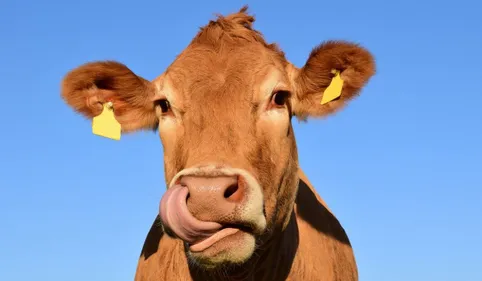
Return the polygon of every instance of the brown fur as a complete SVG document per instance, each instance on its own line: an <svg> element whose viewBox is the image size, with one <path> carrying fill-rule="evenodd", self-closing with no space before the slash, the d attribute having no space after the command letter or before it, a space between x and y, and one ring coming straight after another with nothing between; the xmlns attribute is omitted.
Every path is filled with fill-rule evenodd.
<svg viewBox="0 0 482 281"><path fill-rule="evenodd" d="M310 116L317 117L329 115L344 107L344 105L355 97L369 79L375 72L375 66L373 58L369 52L356 44L339 41L328 41L314 48L309 57L306 64L301 70L296 80L300 85L301 91L298 91L299 105L300 110L296 113L301 117ZM324 89L326 89L334 75L330 72L333 69L341 70L344 83L342 94L342 98L336 100L322 106L318 106L315 104L320 102L322 98Z"/></svg>
<svg viewBox="0 0 482 281"><path fill-rule="evenodd" d="M190 266L184 255L182 242L171 238L163 233L157 217L150 230L143 247L135 277L135 281L174 280L237 280L270 281L293 280L307 281L326 280L358 280L358 274L352 248L346 234L338 221L317 193L300 169L298 175L300 179L295 208L290 217L290 221L285 230L278 233L263 247L249 265L229 271L215 273L205 272Z"/></svg>
<svg viewBox="0 0 482 281"><path fill-rule="evenodd" d="M358 93L375 71L373 58L368 51L352 43L331 41L320 45L312 51L305 66L299 69L288 62L283 53L276 45L266 43L261 34L251 27L255 19L243 10L225 17L221 16L201 29L191 42L162 75L150 82L136 75L125 66L115 62L97 62L84 65L70 72L62 83L62 96L72 108L90 118L100 113L104 101L113 101L116 116L125 132L158 127L164 150L166 184L182 169L212 163L244 169L253 175L263 188L264 208L268 229L256 237L258 246L251 258L238 265L229 265L209 271L198 264L190 257L180 240L165 234L158 220L153 225L146 239L136 274L136 281L177 280L357 280L357 270L351 246L342 227L317 194L298 166L298 156L291 121L293 115L300 118L326 116L339 110ZM340 70L345 84L340 98L325 105L320 105L321 98L332 77L332 68ZM275 106L271 99L271 91L289 92L286 105ZM171 111L162 114L156 101L170 98Z"/></svg>

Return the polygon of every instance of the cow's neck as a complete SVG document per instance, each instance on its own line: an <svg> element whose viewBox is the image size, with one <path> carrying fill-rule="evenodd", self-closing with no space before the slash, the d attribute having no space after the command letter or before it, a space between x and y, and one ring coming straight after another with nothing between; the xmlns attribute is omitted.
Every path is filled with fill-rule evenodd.
<svg viewBox="0 0 482 281"><path fill-rule="evenodd" d="M285 280L291 271L298 247L299 239L299 232L294 211L291 214L290 220L285 230L281 232L270 240L267 243L265 247L263 247L264 251L260 253L259 258L255 266L256 271L254 280Z"/></svg>
<svg viewBox="0 0 482 281"><path fill-rule="evenodd" d="M264 281L285 280L289 274L295 258L296 252L298 247L299 237L297 222L294 212L292 212L290 220L284 231L274 236L264 244L254 255L253 259L241 267L237 268L217 274L209 273L201 273L194 268L190 270L194 281L202 280L245 281L250 281L254 280Z"/></svg>
<svg viewBox="0 0 482 281"><path fill-rule="evenodd" d="M155 221L146 239L139 262L135 281L180 280L189 280L258 281L301 280L358 280L356 263L350 243L343 228L300 170L300 178L294 212L290 214L290 219L284 231L278 232L274 229L272 233L278 233L262 245L253 256L252 260L240 268L216 274L210 274L195 268L188 268L189 261L187 260L182 241L165 235L160 227L159 216Z"/></svg>

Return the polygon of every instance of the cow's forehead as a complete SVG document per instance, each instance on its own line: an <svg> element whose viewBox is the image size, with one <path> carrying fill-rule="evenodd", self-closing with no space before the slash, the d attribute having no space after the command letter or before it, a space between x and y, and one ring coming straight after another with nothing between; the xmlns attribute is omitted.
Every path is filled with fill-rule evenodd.
<svg viewBox="0 0 482 281"><path fill-rule="evenodd" d="M259 88L266 84L273 84L273 82L266 83L266 79L273 79L273 77L286 77L286 68L288 64L284 54L276 44L268 44L264 39L261 33L252 28L253 17L246 15L242 10L240 13L226 17L218 17L217 21L212 21L200 30L187 47L181 52L158 81L159 87L170 100L172 104L182 110L191 107L203 106L210 102L210 107L217 107L226 103L236 103L241 107L246 107L257 98L256 94L260 92Z"/></svg>
<svg viewBox="0 0 482 281"><path fill-rule="evenodd" d="M262 75L266 68L273 67L282 68L284 65L277 55L270 50L265 48L260 44L252 43L238 46L227 47L221 50L215 51L211 49L199 47L186 49L171 65L168 70L171 76L181 81L192 80L191 83L199 83L215 81L223 83L229 80L229 78L239 76L245 82L250 82L249 80Z"/></svg>
<svg viewBox="0 0 482 281"><path fill-rule="evenodd" d="M236 46L229 46L216 50L202 46L189 46L169 67L164 75L163 88L174 96L178 106L185 105L195 106L207 102L218 104L228 101L236 102L247 101L253 101L256 97L254 96L262 85L266 84L266 80L275 77L279 79L285 78L285 68L286 62L278 54L258 43L249 43Z"/></svg>

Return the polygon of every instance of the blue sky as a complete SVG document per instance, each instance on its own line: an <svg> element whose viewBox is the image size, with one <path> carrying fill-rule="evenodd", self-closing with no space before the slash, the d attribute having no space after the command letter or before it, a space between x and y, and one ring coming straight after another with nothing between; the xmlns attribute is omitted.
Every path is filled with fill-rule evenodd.
<svg viewBox="0 0 482 281"><path fill-rule="evenodd" d="M255 27L264 33L267 40L278 42L294 65L302 66L312 47L327 39L344 39L358 42L372 51L377 60L378 73L364 90L361 96L342 112L328 119L294 124L303 169L344 226L354 246L361 281L437 281L482 280L482 148L482 91L480 85L482 74L481 4L474 1L323 1L149 1L41 1L3 0L0 5L0 78L2 89L2 126L0 176L0 280L19 281L33 280L60 281L132 280L143 241L156 214L164 190L162 147L156 134L147 132L126 136L118 143L92 135L90 122L70 110L60 98L59 87L63 74L86 61L112 59L123 62L138 74L150 80L162 73L198 30L218 13L235 12L246 2L257 17Z"/></svg>

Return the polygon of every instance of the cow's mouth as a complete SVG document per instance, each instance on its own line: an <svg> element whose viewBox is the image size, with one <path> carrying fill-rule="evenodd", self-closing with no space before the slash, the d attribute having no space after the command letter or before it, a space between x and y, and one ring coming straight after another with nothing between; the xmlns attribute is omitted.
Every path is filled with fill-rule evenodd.
<svg viewBox="0 0 482 281"><path fill-rule="evenodd" d="M229 237L235 237L244 234L254 235L256 231L256 227L252 224L248 222L221 223L210 221L202 221L193 216L188 209L186 201L189 193L187 187L180 185L175 185L168 189L161 200L160 207L160 212L161 220L165 228L166 228L176 236L186 242L190 251L194 253L205 251L217 243Z"/></svg>
<svg viewBox="0 0 482 281"><path fill-rule="evenodd" d="M252 226L245 224L234 224L223 224L220 230L219 230L210 236L206 238L196 242L192 243L187 243L191 252L202 252L221 240L235 235L240 232L253 235L254 234L254 230Z"/></svg>

